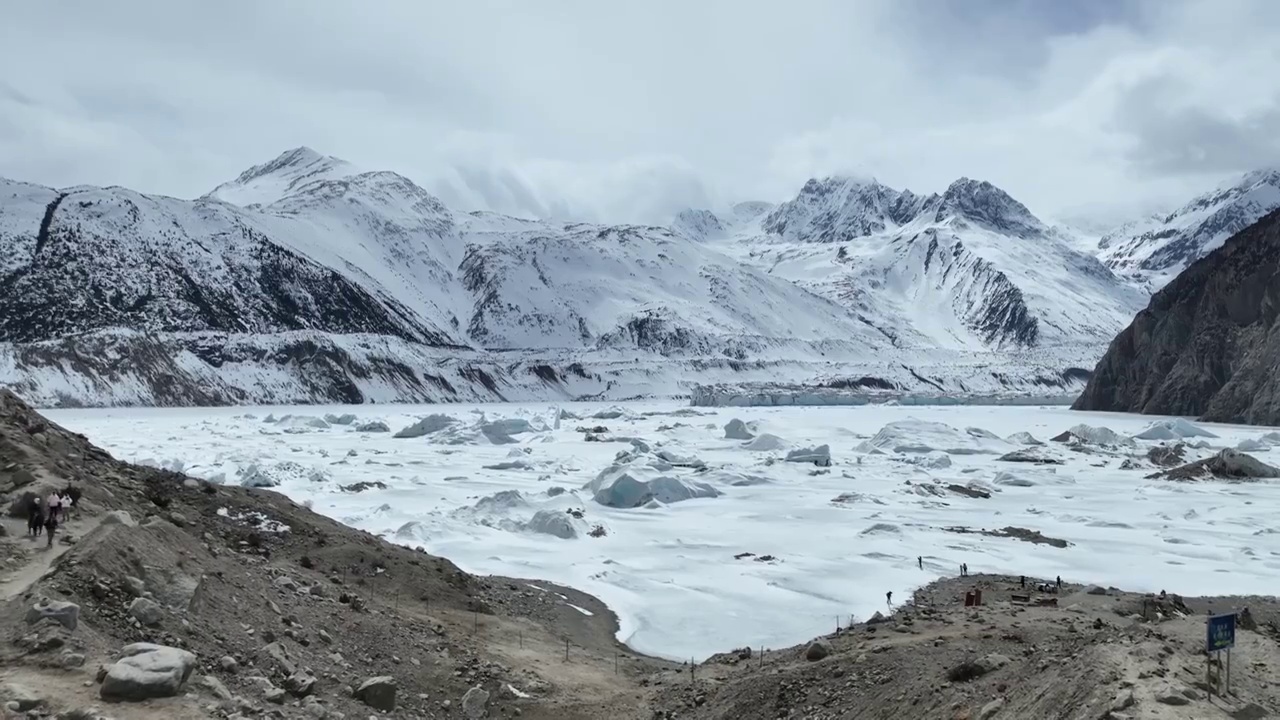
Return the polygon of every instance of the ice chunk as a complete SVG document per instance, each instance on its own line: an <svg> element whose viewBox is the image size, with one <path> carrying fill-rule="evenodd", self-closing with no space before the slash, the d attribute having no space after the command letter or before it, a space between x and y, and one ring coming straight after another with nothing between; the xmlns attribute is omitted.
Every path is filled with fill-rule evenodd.
<svg viewBox="0 0 1280 720"><path fill-rule="evenodd" d="M1272 444L1280 444L1280 432L1273 431L1265 434L1260 437L1261 440Z"/></svg>
<svg viewBox="0 0 1280 720"><path fill-rule="evenodd" d="M533 464L529 460L517 459L519 460L506 461L484 466L484 469L495 470L530 470L534 468Z"/></svg>
<svg viewBox="0 0 1280 720"><path fill-rule="evenodd" d="M1012 433L1005 440L1013 445L1034 446L1042 446L1044 443L1035 438L1031 433L1023 431Z"/></svg>
<svg viewBox="0 0 1280 720"><path fill-rule="evenodd" d="M1008 472L999 472L992 481L997 485L1019 487L1031 487L1036 485L1036 482L1031 479L1024 474Z"/></svg>
<svg viewBox="0 0 1280 720"><path fill-rule="evenodd" d="M1271 444L1260 439L1246 439L1239 442L1236 446L1237 450L1249 452L1264 452L1272 450Z"/></svg>
<svg viewBox="0 0 1280 720"><path fill-rule="evenodd" d="M660 449L654 454L674 467L700 468L705 467L705 462L693 455L689 454L684 454L668 449Z"/></svg>
<svg viewBox="0 0 1280 720"><path fill-rule="evenodd" d="M1146 429L1134 437L1139 439L1152 440L1174 440L1194 437L1217 438L1218 436L1182 418L1173 418L1154 422Z"/></svg>
<svg viewBox="0 0 1280 720"><path fill-rule="evenodd" d="M743 445L744 448L753 451L776 451L784 449L788 443L780 437L776 435L768 433L762 433Z"/></svg>
<svg viewBox="0 0 1280 720"><path fill-rule="evenodd" d="M755 436L752 427L740 419L734 418L724 426L725 438L736 440L752 440Z"/></svg>
<svg viewBox="0 0 1280 720"><path fill-rule="evenodd" d="M653 498L668 504L694 498L708 498L720 496L720 492L707 483L679 477L669 473L674 469L662 459L643 457L625 457L604 470L594 479L584 487L593 493L595 501L606 506L622 508L640 507Z"/></svg>
<svg viewBox="0 0 1280 720"><path fill-rule="evenodd" d="M869 446L892 452L921 454L938 451L954 455L975 454L1002 454L1013 449L1013 445L987 431L974 427L963 431L942 423L908 419L887 424L867 442Z"/></svg>
<svg viewBox="0 0 1280 720"><path fill-rule="evenodd" d="M618 406L614 406L607 409L599 411L589 416L594 419L601 419L603 420L616 419L624 417L628 417L632 414L624 408Z"/></svg>
<svg viewBox="0 0 1280 720"><path fill-rule="evenodd" d="M875 535L901 535L901 529L896 525L888 523L876 523L861 531L859 534L864 536Z"/></svg>
<svg viewBox="0 0 1280 720"><path fill-rule="evenodd" d="M1052 439L1059 442L1076 442L1086 444L1109 446L1131 446L1135 444L1133 439L1123 436L1107 427L1097 427L1084 424L1079 424Z"/></svg>
<svg viewBox="0 0 1280 720"><path fill-rule="evenodd" d="M544 509L536 512L533 516L523 527L529 531L544 534L550 535L564 539L573 539L579 537L580 533L585 531L585 523L566 512L548 509Z"/></svg>
<svg viewBox="0 0 1280 720"><path fill-rule="evenodd" d="M620 508L632 508L639 507L655 499L667 504L695 498L717 498L721 493L708 484L667 475L659 475L643 481L630 472L623 472L597 485L594 497L595 501L603 505Z"/></svg>
<svg viewBox="0 0 1280 720"><path fill-rule="evenodd" d="M952 466L952 461L950 457L947 453L939 451L932 451L922 456L918 456L911 459L911 463L928 469L943 469Z"/></svg>
<svg viewBox="0 0 1280 720"><path fill-rule="evenodd" d="M788 452L785 458L786 462L796 462L805 463L810 462L818 466L826 467L831 465L831 458L829 445L824 444L819 446L798 448Z"/></svg>
<svg viewBox="0 0 1280 720"><path fill-rule="evenodd" d="M320 417L300 415L288 415L281 417L277 425L283 432L293 434L298 434L310 432L320 429L326 429L330 427L329 423Z"/></svg>
<svg viewBox="0 0 1280 720"><path fill-rule="evenodd" d="M333 425L352 425L357 419L355 415L350 413L345 413L341 415L327 414L324 417L325 421Z"/></svg>
<svg viewBox="0 0 1280 720"><path fill-rule="evenodd" d="M369 421L355 426L355 430L359 432L379 433L391 431L389 427L384 421Z"/></svg>
<svg viewBox="0 0 1280 720"><path fill-rule="evenodd" d="M431 414L406 427L395 433L392 437L404 439L420 437L440 431L459 421L454 418L443 414Z"/></svg>

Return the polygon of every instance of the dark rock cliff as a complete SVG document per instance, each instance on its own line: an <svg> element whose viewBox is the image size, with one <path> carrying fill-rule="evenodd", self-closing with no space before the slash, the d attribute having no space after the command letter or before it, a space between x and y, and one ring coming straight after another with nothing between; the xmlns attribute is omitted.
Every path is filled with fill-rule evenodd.
<svg viewBox="0 0 1280 720"><path fill-rule="evenodd" d="M1111 344L1073 409L1200 416L1203 420L1280 425L1280 251L1280 210L1268 215L1228 240L1225 245L1189 267L1152 299L1149 305Z"/></svg>

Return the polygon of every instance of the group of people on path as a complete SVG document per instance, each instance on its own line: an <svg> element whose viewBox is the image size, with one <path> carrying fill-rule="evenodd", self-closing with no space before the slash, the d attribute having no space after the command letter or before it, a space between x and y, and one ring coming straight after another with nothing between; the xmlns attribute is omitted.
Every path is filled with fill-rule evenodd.
<svg viewBox="0 0 1280 720"><path fill-rule="evenodd" d="M39 537L43 531L47 537L46 547L51 547L60 521L65 522L70 512L76 504L76 494L68 490L54 491L42 500L38 495L32 495L29 499L27 508L28 524L28 533L33 538Z"/></svg>

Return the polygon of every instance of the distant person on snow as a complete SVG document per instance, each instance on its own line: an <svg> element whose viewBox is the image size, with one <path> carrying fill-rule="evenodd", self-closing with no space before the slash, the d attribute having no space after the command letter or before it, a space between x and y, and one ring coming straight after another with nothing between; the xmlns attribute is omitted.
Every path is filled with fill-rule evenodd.
<svg viewBox="0 0 1280 720"><path fill-rule="evenodd" d="M888 591L886 594L886 601L888 606L891 607L892 605L892 591Z"/></svg>
<svg viewBox="0 0 1280 720"><path fill-rule="evenodd" d="M918 559L918 565L920 569L923 569L923 561L922 556L918 556L917 561Z"/></svg>

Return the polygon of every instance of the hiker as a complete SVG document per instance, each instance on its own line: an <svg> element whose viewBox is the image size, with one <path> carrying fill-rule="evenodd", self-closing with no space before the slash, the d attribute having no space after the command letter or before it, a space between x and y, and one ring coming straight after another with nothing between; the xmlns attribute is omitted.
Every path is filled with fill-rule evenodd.
<svg viewBox="0 0 1280 720"><path fill-rule="evenodd" d="M923 561L922 556L918 556L918 565L921 570L923 569Z"/></svg>
<svg viewBox="0 0 1280 720"><path fill-rule="evenodd" d="M31 537L38 537L43 523L43 519L40 506L40 498L33 496L29 498L27 509L28 515L28 532Z"/></svg>
<svg viewBox="0 0 1280 720"><path fill-rule="evenodd" d="M1026 577L1027 576L1024 575L1020 576L1020 587L1025 590L1026 584Z"/></svg>
<svg viewBox="0 0 1280 720"><path fill-rule="evenodd" d="M45 526L47 538L46 548L52 548L53 543L58 523L57 515L54 509L50 508L45 517Z"/></svg>
<svg viewBox="0 0 1280 720"><path fill-rule="evenodd" d="M961 567L962 569L962 576L968 577L968 568L967 563L962 563Z"/></svg>
<svg viewBox="0 0 1280 720"><path fill-rule="evenodd" d="M886 594L886 602L889 607L893 606L892 605L892 591L888 591Z"/></svg>
<svg viewBox="0 0 1280 720"><path fill-rule="evenodd" d="M1060 575L1056 577L1056 587L1059 592L1062 588L1062 580L1060 576Z"/></svg>
<svg viewBox="0 0 1280 720"><path fill-rule="evenodd" d="M51 519L56 523L58 519L58 515L61 505L61 498L57 491L52 491L46 500L45 507L47 516L46 520Z"/></svg>

